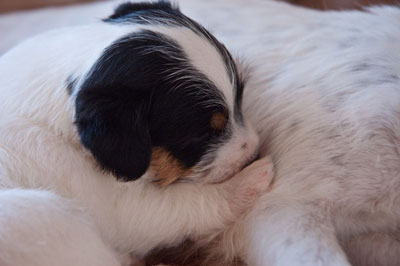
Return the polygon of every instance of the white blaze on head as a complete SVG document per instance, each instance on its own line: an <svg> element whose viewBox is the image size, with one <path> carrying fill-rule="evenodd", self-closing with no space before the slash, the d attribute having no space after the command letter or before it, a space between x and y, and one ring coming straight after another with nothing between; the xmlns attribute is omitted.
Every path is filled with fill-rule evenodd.
<svg viewBox="0 0 400 266"><path fill-rule="evenodd" d="M202 73L222 92L229 107L232 107L234 103L233 89L233 85L231 80L228 66L224 62L223 57L214 45L205 37L200 35L189 28L181 27L166 27L161 29L155 30L166 35L178 43L182 48L184 52L193 66ZM233 109L229 110L233 112Z"/></svg>

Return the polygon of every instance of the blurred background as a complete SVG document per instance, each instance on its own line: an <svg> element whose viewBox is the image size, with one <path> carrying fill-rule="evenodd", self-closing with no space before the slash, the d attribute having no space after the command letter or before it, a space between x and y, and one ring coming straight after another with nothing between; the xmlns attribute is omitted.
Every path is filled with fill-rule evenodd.
<svg viewBox="0 0 400 266"><path fill-rule="evenodd" d="M309 7L317 9L334 9L338 10L343 9L359 9L366 5L387 4L399 4L400 2L399 0L281 0L295 4ZM69 5L79 3L100 1L98 0L0 0L0 11L1 13L24 9L40 8L41 7L52 6Z"/></svg>
<svg viewBox="0 0 400 266"><path fill-rule="evenodd" d="M101 19L108 16L111 10L115 7L117 2L125 2L130 0L0 0L0 55L23 40L29 37L51 29L67 26L78 25ZM395 4L400 5L400 0L279 0L315 9L328 10L363 9L364 6L384 4ZM182 5L186 0L181 0ZM93 16L88 17L88 14L93 14ZM268 0L259 0L262 2Z"/></svg>
<svg viewBox="0 0 400 266"><path fill-rule="evenodd" d="M360 9L364 6L372 5L387 4L399 4L400 2L399 0L286 0L286 1L294 4L301 5L317 9L327 10L332 9L336 10L349 9Z"/></svg>

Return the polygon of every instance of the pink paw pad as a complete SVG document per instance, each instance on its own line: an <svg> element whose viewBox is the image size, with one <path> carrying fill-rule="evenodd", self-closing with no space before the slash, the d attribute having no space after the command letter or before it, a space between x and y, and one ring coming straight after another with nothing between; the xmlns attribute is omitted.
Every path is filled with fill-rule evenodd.
<svg viewBox="0 0 400 266"><path fill-rule="evenodd" d="M234 191L232 202L232 209L237 213L242 213L252 206L261 195L265 193L268 189L271 183L272 179L274 175L273 169L273 165L271 157L265 157L254 162L245 168L234 177L234 182L237 182Z"/></svg>

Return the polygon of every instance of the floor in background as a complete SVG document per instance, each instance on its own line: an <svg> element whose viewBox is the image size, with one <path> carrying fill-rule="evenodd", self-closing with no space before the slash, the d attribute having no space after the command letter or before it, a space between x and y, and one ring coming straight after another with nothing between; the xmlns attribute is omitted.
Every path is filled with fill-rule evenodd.
<svg viewBox="0 0 400 266"><path fill-rule="evenodd" d="M4 1L0 1L0 13L5 12L30 9L43 7L50 6L54 6L67 5L80 3L97 1L99 0L2 0Z"/></svg>
<svg viewBox="0 0 400 266"><path fill-rule="evenodd" d="M400 4L400 0L281 0L296 4L318 9L359 9L366 5L383 4ZM42 7L47 6L65 5L72 4L87 2L100 1L98 0L7 0L3 1L0 1L0 13L2 12L13 11L23 9L29 9Z"/></svg>
<svg viewBox="0 0 400 266"><path fill-rule="evenodd" d="M10 12L0 14L0 34L1 38L0 45L0 55L23 39L37 34L47 30L59 27L75 25L97 20L107 16L119 1L130 1L128 0L0 0L0 12L7 8L15 10L17 7L24 9L31 7L52 7L54 8L40 8L32 10L25 10L21 12ZM361 9L363 5L378 4L400 4L400 0L280 0L295 4L320 9ZM60 10L60 7L53 7L55 5L65 4L70 3L72 5L63 6L61 12L54 10ZM92 20L87 17L87 13L94 14ZM104 6L109 6L109 9L105 9ZM80 3L80 5L73 5L72 4ZM151 0L142 0L146 2ZM179 0L184 2L185 0Z"/></svg>
<svg viewBox="0 0 400 266"><path fill-rule="evenodd" d="M400 5L400 0L286 0L286 1L294 4L301 5L313 8L326 10L331 9L339 10L348 9L362 9L363 6L388 4L395 5L395 4Z"/></svg>

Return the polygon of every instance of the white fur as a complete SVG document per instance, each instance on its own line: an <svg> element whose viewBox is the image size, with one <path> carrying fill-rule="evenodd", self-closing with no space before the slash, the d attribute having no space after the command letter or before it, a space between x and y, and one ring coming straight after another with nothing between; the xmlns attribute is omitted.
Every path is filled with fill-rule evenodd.
<svg viewBox="0 0 400 266"><path fill-rule="evenodd" d="M100 22L90 25L50 32L31 39L15 48L0 58L0 92L3 100L0 110L0 265L105 265L121 265L126 258L119 255L132 252L140 258L156 246L173 245L188 237L195 238L222 228L247 209L259 194L267 189L270 180L267 176L267 170L272 177L270 161L262 160L226 182L214 185L202 185L179 183L161 189L150 182L150 172L136 182L120 183L113 176L100 170L91 154L82 147L73 124L74 111L73 104L74 96L68 97L65 81L72 72L82 78L90 69L103 50L115 40L138 29L131 25L110 25ZM218 156L223 156L227 153L239 153L236 157L218 159L224 164L220 170L214 163L208 182L214 182L227 174L232 175L254 154L259 140L252 130L233 123L232 141L221 146ZM222 80L223 85L220 89L227 98L232 97L231 86ZM195 46L203 40L194 37L186 46ZM214 65L224 69L219 58L209 58L216 61ZM241 149L241 144L248 142L247 149ZM213 49L207 46L198 49ZM183 38L179 33L175 38Z"/></svg>
<svg viewBox="0 0 400 266"><path fill-rule="evenodd" d="M245 90L244 107L261 137L261 153L271 153L275 163L276 173L271 191L262 197L254 210L234 228L226 232L223 247L230 247L233 240L250 266L291 265L350 265L349 258L355 265L400 265L398 234L400 219L400 47L400 9L393 7L375 7L367 11L331 12L314 11L272 1L238 1L233 1L229 9L215 11L236 18L232 23L219 23L224 17L207 21L232 51L245 55L253 73ZM201 14L205 9L192 7L194 14ZM381 233L385 237L373 237Z"/></svg>
<svg viewBox="0 0 400 266"><path fill-rule="evenodd" d="M185 0L180 3L184 12L199 21L208 28L234 52L245 57L252 67L253 74L245 93L246 112L253 118L258 132L262 133L263 153L273 153L278 173L275 179L274 190L263 198L255 210L226 234L226 247L231 247L232 241L251 265L348 265L341 249L345 251L350 261L355 265L400 265L398 237L398 207L399 157L396 153L399 131L397 107L399 83L394 81L383 84L375 84L388 73L399 75L399 30L400 10L391 7L375 8L366 12L319 12L265 0ZM350 70L359 68L365 60L378 67L357 72ZM69 15L81 11L71 8ZM92 10L105 11L97 5ZM104 9L108 9L110 4L104 4ZM330 134L338 136L330 139Z"/></svg>

